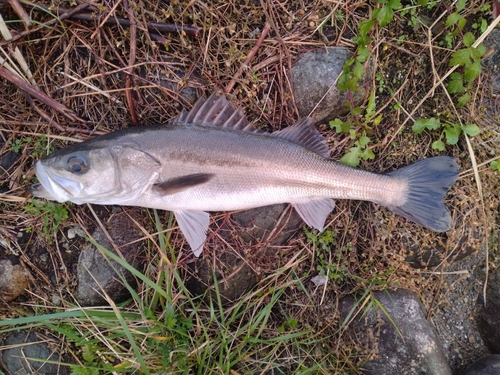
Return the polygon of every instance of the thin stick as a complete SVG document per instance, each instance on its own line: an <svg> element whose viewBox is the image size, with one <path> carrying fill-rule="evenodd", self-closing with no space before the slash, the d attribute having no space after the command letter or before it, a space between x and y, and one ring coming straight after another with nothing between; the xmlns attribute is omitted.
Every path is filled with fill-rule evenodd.
<svg viewBox="0 0 500 375"><path fill-rule="evenodd" d="M86 123L85 121L79 118L76 114L65 106L53 99L37 89L17 75L8 70L4 66L0 66L0 76L13 84L23 91L42 102L44 104L55 110L74 122Z"/></svg>
<svg viewBox="0 0 500 375"><path fill-rule="evenodd" d="M131 116L131 120L134 126L138 126L138 124L132 92L133 92L132 86L133 86L133 76L134 69L133 67L135 63L137 42L136 38L137 34L137 24L133 9L129 7L128 0L123 0L125 10L127 11L130 22L130 48L128 66L128 73L126 77L126 88L125 92L130 114Z"/></svg>
<svg viewBox="0 0 500 375"><path fill-rule="evenodd" d="M68 10L59 15L59 18L56 18L42 24L35 28L25 31L13 36L11 39L4 41L0 42L0 46L6 45L16 41L28 35L39 31L46 28L51 27L59 23L65 19L70 17L74 14L80 12L91 5L88 3L83 3L70 10ZM0 1L1 4L4 1ZM39 4L37 7L41 7Z"/></svg>
<svg viewBox="0 0 500 375"><path fill-rule="evenodd" d="M270 29L271 25L267 22L260 36L256 42L254 46L248 55L244 63L240 67L229 83L223 92L228 93L232 90L236 83L236 81L242 74L245 68L247 68L249 63L256 54L258 50L262 44L268 33Z"/></svg>

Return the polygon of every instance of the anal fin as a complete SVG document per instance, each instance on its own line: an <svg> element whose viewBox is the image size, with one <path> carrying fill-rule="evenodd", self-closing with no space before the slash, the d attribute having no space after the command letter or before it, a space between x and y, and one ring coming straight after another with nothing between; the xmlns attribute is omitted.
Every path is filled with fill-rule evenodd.
<svg viewBox="0 0 500 375"><path fill-rule="evenodd" d="M296 203L292 204L301 217L306 223L308 225L322 232L327 217L332 211L335 207L335 204L333 200L329 198L314 200L304 203Z"/></svg>
<svg viewBox="0 0 500 375"><path fill-rule="evenodd" d="M195 256L198 257L202 254L204 244L206 240L209 223L209 214L203 211L174 211L175 218L180 228L191 248Z"/></svg>

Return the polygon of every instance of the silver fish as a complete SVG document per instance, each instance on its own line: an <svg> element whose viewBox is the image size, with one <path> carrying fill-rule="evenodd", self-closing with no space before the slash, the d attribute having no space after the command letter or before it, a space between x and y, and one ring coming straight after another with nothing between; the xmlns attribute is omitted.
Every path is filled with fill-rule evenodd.
<svg viewBox="0 0 500 375"><path fill-rule="evenodd" d="M349 167L329 159L330 153L327 143L309 118L303 118L292 126L273 133L259 132L246 118L241 109L235 109L224 96L218 97L214 94L206 100L200 98L190 112L183 111L177 119L166 125L124 129L58 150L35 163L35 170L40 183L31 186L30 190L33 196L64 202L139 206L173 211L178 224L196 256L201 254L209 224L208 211L228 211L246 209L281 203L291 203L307 224L321 231L328 215L335 208L332 198L365 200L377 203L410 220L437 232L448 231L451 227L451 218L443 202L444 195L457 178L459 169L454 158L445 156L428 158L386 174L378 174Z"/></svg>

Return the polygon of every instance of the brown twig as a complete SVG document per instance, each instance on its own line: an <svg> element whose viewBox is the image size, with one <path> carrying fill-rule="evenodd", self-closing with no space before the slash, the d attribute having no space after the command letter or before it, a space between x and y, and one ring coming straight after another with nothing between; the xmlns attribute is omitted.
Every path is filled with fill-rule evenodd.
<svg viewBox="0 0 500 375"><path fill-rule="evenodd" d="M267 35L271 27L269 23L266 23L260 36L256 42L254 46L248 55L244 63L240 67L229 83L226 87L224 91L225 93L229 93L233 88L236 83L236 81L242 74L244 70L248 65L259 49Z"/></svg>
<svg viewBox="0 0 500 375"><path fill-rule="evenodd" d="M24 32L17 35L14 40L17 40L33 32L38 31L48 26L52 26L59 22L69 18L73 20L77 20L95 22L99 15L97 12L81 12L91 5L90 3L83 3L72 9L59 8L55 11L60 19L54 19L39 26L35 29ZM146 22L146 26L149 32L172 33L182 33L193 37L197 37L199 31L199 27L178 25L159 22ZM103 23L110 25L120 25L126 27L131 27L131 21L129 20L117 17L110 17ZM32 9L35 10L53 11L48 7L38 4ZM13 0L0 0L1 3Z"/></svg>
<svg viewBox="0 0 500 375"><path fill-rule="evenodd" d="M31 23L31 19L24 9L19 1L20 0L8 0L8 1L10 5L18 16L20 20L22 20L25 27L25 29L29 27Z"/></svg>
<svg viewBox="0 0 500 375"><path fill-rule="evenodd" d="M85 123L85 121L81 119L72 111L65 106L53 99L48 96L44 93L40 91L27 82L22 79L21 77L5 68L4 66L0 66L0 76L13 84L21 90L40 101L44 104L65 116L66 117L73 122L78 122Z"/></svg>
<svg viewBox="0 0 500 375"><path fill-rule="evenodd" d="M82 3L76 7L60 14L58 19L53 19L38 26L34 28L20 33L15 35L9 40L0 42L0 46L6 45L16 41L32 33L34 33L44 29L48 27L51 27L70 17L76 13L83 11L91 5L88 3Z"/></svg>
<svg viewBox="0 0 500 375"><path fill-rule="evenodd" d="M136 50L137 42L136 38L137 32L137 28L136 19L132 8L129 7L128 0L123 0L125 10L127 11L130 22L130 50L128 66L129 68L127 69L128 73L126 77L126 85L125 92L126 98L128 105L132 123L136 126L138 126L138 124L132 92L133 92L132 85L133 87L133 73L136 55Z"/></svg>

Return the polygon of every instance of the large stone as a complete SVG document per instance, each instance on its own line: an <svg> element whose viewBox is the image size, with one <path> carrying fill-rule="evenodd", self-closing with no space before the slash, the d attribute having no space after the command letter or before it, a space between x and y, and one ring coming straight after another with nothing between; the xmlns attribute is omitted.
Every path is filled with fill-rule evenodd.
<svg viewBox="0 0 500 375"><path fill-rule="evenodd" d="M463 375L500 375L500 355L491 355L480 359L475 362L470 366L466 370Z"/></svg>
<svg viewBox="0 0 500 375"><path fill-rule="evenodd" d="M488 281L486 306L479 320L479 329L484 342L490 351L495 354L500 354L500 267L499 267L490 274Z"/></svg>
<svg viewBox="0 0 500 375"><path fill-rule="evenodd" d="M347 113L350 109L344 105L348 100L355 107L363 103L368 92L366 86L363 81L359 86L359 90L353 93L341 92L338 90L336 82L341 73L345 62L352 57L352 52L343 47L330 47L325 49L309 52L296 62L292 68L293 90L296 105L301 116L306 116L310 115L316 123L327 121ZM366 68L365 81L369 81L372 74L371 61L369 61Z"/></svg>
<svg viewBox="0 0 500 375"><path fill-rule="evenodd" d="M16 331L7 336L2 346L9 348L2 351L0 357L2 364L7 374L11 375L56 375L54 374L64 375L69 374L68 367L57 363L61 361L60 357L54 350L50 348L47 342L32 332L28 333L24 331ZM55 348L60 345L54 345Z"/></svg>
<svg viewBox="0 0 500 375"><path fill-rule="evenodd" d="M417 374L424 375L451 375L451 371L438 337L434 330L427 320L425 309L415 294L407 290L399 289L395 291L374 291L373 296L383 308L373 306L367 311L357 311L359 308L352 297L344 298L341 302L341 312L343 317L356 316L345 333L355 336L361 347L374 346L373 350L378 354L376 359L368 361L364 366L364 374L383 375Z"/></svg>
<svg viewBox="0 0 500 375"><path fill-rule="evenodd" d="M214 250L217 258L215 262L207 256L197 259L190 265L191 273L186 285L193 295L202 295L208 291L213 298L217 289L224 302L230 302L238 299L255 285L258 279L257 275L249 265L247 257L258 251L262 254L276 251L275 247L283 245L295 233L301 228L303 222L299 215L289 205L279 204L242 211L232 214L219 222L219 228L217 232L225 241L238 250L238 254L224 246L220 246ZM255 250L247 250L251 248Z"/></svg>
<svg viewBox="0 0 500 375"><path fill-rule="evenodd" d="M81 252L77 268L78 286L76 296L79 303L84 306L92 306L106 303L105 294L116 303L121 302L130 297L129 291L122 280L123 277L129 285L133 287L137 285L136 279L131 273L114 261L106 258L99 249L90 243ZM121 255L126 262L136 268L140 268L142 264L143 242L129 244L142 236L131 220L124 213L112 216L106 227L110 236L121 251ZM98 244L116 254L114 247L102 230L97 228L92 236Z"/></svg>
<svg viewBox="0 0 500 375"><path fill-rule="evenodd" d="M11 302L20 296L28 286L28 273L18 261L12 257L11 257L0 260L0 298L6 302Z"/></svg>

